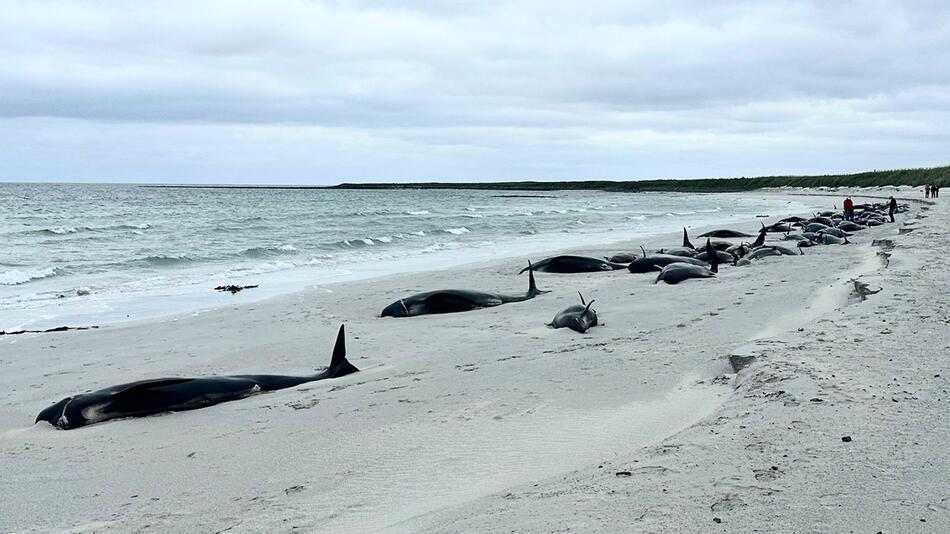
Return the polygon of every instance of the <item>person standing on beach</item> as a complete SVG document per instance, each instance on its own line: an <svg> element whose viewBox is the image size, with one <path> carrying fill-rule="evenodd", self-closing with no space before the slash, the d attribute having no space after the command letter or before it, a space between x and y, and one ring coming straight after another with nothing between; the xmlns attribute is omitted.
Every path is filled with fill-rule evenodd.
<svg viewBox="0 0 950 534"><path fill-rule="evenodd" d="M888 203L889 210L890 222L895 222L894 215L897 207L897 203L895 197L891 196Z"/></svg>
<svg viewBox="0 0 950 534"><path fill-rule="evenodd" d="M925 185L925 198L930 198L931 188L929 184Z"/></svg>
<svg viewBox="0 0 950 534"><path fill-rule="evenodd" d="M854 221L854 205L852 200L850 196L847 196L843 203L844 217L845 221Z"/></svg>
<svg viewBox="0 0 950 534"><path fill-rule="evenodd" d="M935 184L931 186L931 198L935 198L939 197L939 188L940 187Z"/></svg>

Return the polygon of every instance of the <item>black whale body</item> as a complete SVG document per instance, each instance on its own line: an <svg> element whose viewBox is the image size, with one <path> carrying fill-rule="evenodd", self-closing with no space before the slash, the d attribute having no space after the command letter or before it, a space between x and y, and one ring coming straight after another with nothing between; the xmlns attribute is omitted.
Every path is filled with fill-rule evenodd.
<svg viewBox="0 0 950 534"><path fill-rule="evenodd" d="M659 271L664 267L673 263L687 263L695 265L706 266L706 262L701 261L694 258L680 256L661 254L656 254L635 260L627 266L628 270L632 273L643 273Z"/></svg>
<svg viewBox="0 0 950 534"><path fill-rule="evenodd" d="M598 325L598 318L596 312L590 308L594 301L586 302L580 293L581 305L572 305L556 314L549 326L553 328L569 328L579 333L584 333L590 328Z"/></svg>
<svg viewBox="0 0 950 534"><path fill-rule="evenodd" d="M447 289L420 293L397 301L384 308L380 317L407 317L424 315L462 312L501 305L507 303L526 301L544 292L537 289L533 272L529 270L529 289L525 295L506 295L495 293L470 290Z"/></svg>
<svg viewBox="0 0 950 534"><path fill-rule="evenodd" d="M752 235L743 232L730 229L716 229L699 235L698 237L732 238L745 238L752 237Z"/></svg>
<svg viewBox="0 0 950 534"><path fill-rule="evenodd" d="M319 374L300 376L272 375L249 375L215 376L192 378L164 378L138 381L115 386L66 398L40 412L35 422L46 421L59 429L68 430L118 418L147 416L167 412L191 410L239 399L258 393L283 389L314 381L341 377L359 371L346 358L344 328L341 324L331 359L330 366Z"/></svg>
<svg viewBox="0 0 950 534"><path fill-rule="evenodd" d="M568 274L607 271L622 269L627 266L595 258L576 256L564 255L544 259L521 270L519 274L528 270L542 272Z"/></svg>

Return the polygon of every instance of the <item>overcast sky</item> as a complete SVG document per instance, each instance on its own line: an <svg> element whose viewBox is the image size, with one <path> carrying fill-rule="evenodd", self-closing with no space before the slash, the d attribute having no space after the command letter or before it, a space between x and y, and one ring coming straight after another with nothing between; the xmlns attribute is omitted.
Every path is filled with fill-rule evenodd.
<svg viewBox="0 0 950 534"><path fill-rule="evenodd" d="M81 2L0 0L0 181L73 181L257 183L337 183L343 181L458 181L673 178L827 173L948 164L950 156L950 2L659 1L457 0L308 1L258 0L185 1L103 0Z"/></svg>

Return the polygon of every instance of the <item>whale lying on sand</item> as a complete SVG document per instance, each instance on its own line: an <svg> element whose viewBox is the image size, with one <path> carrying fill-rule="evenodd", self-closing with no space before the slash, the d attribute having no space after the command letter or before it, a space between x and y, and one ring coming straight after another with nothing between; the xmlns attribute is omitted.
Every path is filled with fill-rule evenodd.
<svg viewBox="0 0 950 534"><path fill-rule="evenodd" d="M519 275L527 270L542 272L569 274L578 273L608 271L622 269L626 268L626 265L589 257L573 256L565 255L567 256L556 256L542 260L521 270Z"/></svg>
<svg viewBox="0 0 950 534"><path fill-rule="evenodd" d="M699 235L698 237L705 237L728 238L745 238L752 237L752 235L738 231L729 229L717 229Z"/></svg>
<svg viewBox="0 0 950 534"><path fill-rule="evenodd" d="M330 366L318 374L301 376L261 375L214 376L194 378L164 378L132 382L66 398L41 411L34 422L46 421L58 429L68 430L119 418L148 416L160 413L197 409L244 398L254 394L288 388L314 381L340 377L360 371L346 359L344 328L341 324L331 359Z"/></svg>
<svg viewBox="0 0 950 534"><path fill-rule="evenodd" d="M586 302L582 294L578 293L581 301L581 305L573 305L559 312L548 326L555 328L561 328L566 327L571 329L580 333L585 333L589 328L598 325L598 318L596 312L590 308L594 301Z"/></svg>
<svg viewBox="0 0 950 534"><path fill-rule="evenodd" d="M513 296L479 291L450 289L433 291L421 293L396 301L385 308L381 313L381 317L406 317L422 315L462 312L497 306L502 304L529 300L544 292L537 289L533 272L529 270L529 287L526 294Z"/></svg>
<svg viewBox="0 0 950 534"><path fill-rule="evenodd" d="M716 274L706 267L684 263L674 263L668 265L659 273L655 282L663 281L669 284L675 284L691 278L703 278L714 277Z"/></svg>

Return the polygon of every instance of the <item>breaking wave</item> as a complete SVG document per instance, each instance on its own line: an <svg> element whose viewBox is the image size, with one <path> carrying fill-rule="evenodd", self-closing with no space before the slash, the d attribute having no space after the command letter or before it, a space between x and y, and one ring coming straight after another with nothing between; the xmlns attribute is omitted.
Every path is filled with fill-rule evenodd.
<svg viewBox="0 0 950 534"><path fill-rule="evenodd" d="M59 272L59 268L48 268L37 270L24 270L14 269L0 272L0 285L6 285L10 286L24 284L31 281L56 276Z"/></svg>

